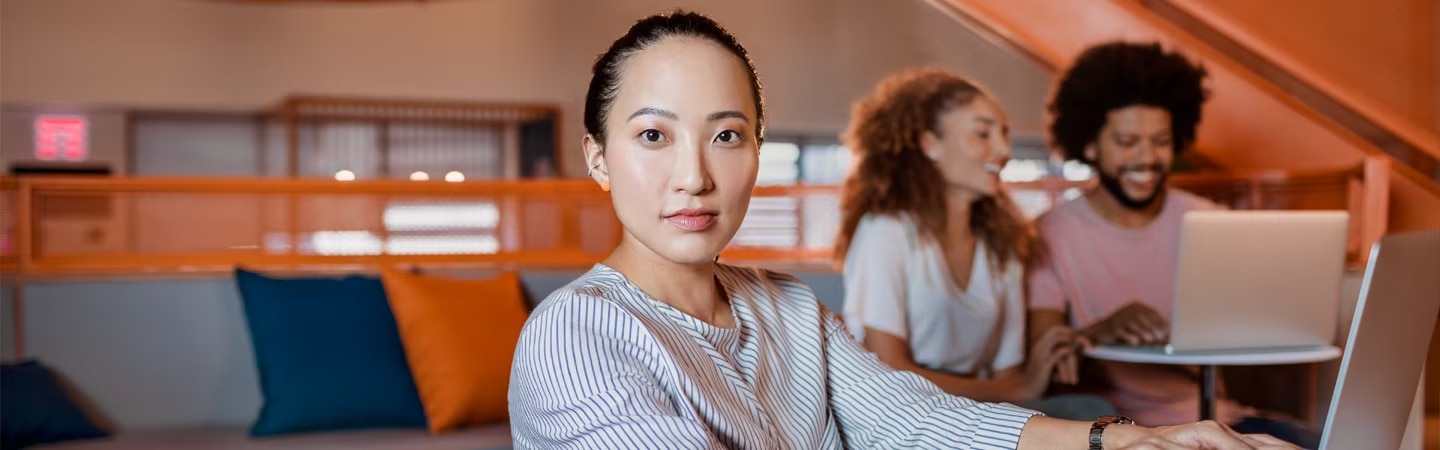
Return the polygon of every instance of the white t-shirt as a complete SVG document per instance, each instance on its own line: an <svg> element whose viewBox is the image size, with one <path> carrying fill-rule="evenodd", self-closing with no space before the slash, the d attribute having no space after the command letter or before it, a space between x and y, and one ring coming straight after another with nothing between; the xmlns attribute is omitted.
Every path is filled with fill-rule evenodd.
<svg viewBox="0 0 1440 450"><path fill-rule="evenodd" d="M906 216L866 215L858 225L845 259L844 270L845 295L844 318L848 328L857 340L863 340L865 326L908 340L915 363L925 368L962 375L987 378L992 374L1024 362L1025 328L1025 309L1022 287L1023 266L1017 261L1010 261L1002 268L994 266L983 243L977 243L968 289L961 289L955 285L940 246L926 236Z"/></svg>

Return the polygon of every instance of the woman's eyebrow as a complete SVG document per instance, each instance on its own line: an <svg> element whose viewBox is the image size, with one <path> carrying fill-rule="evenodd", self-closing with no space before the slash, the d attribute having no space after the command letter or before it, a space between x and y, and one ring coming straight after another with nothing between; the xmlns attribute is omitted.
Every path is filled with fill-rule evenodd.
<svg viewBox="0 0 1440 450"><path fill-rule="evenodd" d="M644 115L652 115L674 120L679 120L678 115L671 111L660 108L652 107L645 107L637 110L629 116L627 120ZM748 123L749 119L747 115L742 112L733 110L727 110L709 114L706 118L707 121L714 121L724 119L738 119Z"/></svg>
<svg viewBox="0 0 1440 450"><path fill-rule="evenodd" d="M644 115L653 115L658 116L672 120L678 120L678 115L673 112L664 109L653 107L645 107L639 109L630 115L627 120L633 119L636 117Z"/></svg>
<svg viewBox="0 0 1440 450"><path fill-rule="evenodd" d="M739 119L748 123L750 119L743 112L732 110L725 111L721 111L709 114L707 117L707 121L713 121L730 118Z"/></svg>

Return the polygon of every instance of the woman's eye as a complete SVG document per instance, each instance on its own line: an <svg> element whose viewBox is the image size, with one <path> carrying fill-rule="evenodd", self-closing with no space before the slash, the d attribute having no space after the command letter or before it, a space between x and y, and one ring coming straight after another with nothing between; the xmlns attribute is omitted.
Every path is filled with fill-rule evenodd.
<svg viewBox="0 0 1440 450"><path fill-rule="evenodd" d="M734 144L740 142L741 138L740 134L732 130L724 130L716 137L716 141L719 142L729 144Z"/></svg>
<svg viewBox="0 0 1440 450"><path fill-rule="evenodd" d="M978 133L978 136L982 139L986 140L990 139L991 135L990 131L986 131Z"/></svg>
<svg viewBox="0 0 1440 450"><path fill-rule="evenodd" d="M659 143L664 141L664 134L658 130L648 129L641 132L640 136L641 140L647 143Z"/></svg>

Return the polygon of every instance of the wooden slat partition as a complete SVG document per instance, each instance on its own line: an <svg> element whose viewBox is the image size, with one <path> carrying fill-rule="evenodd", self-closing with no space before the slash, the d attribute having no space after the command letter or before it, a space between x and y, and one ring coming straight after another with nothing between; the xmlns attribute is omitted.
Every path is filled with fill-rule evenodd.
<svg viewBox="0 0 1440 450"><path fill-rule="evenodd" d="M588 180L477 181L456 183L385 180L344 182L310 179L127 178L0 178L0 270L7 274L32 276L160 274L225 271L237 265L296 270L345 270L386 264L579 269L601 260L618 241L622 232L604 193ZM1363 263L1371 244L1385 232L1388 195L1388 166L1382 158L1371 158L1357 166L1325 171L1260 171L1224 174L1175 174L1170 183L1236 209L1342 209L1352 212L1351 265ZM831 246L838 223L838 186L763 186L755 189L752 209L734 243L722 255L723 261L784 266L829 267ZM1045 180L1008 184L1010 193L1039 211L1093 186L1093 181ZM107 203L95 213L58 213L42 206L67 199L98 197Z"/></svg>
<svg viewBox="0 0 1440 450"><path fill-rule="evenodd" d="M522 126L528 123L549 122L553 134L544 152L551 161L559 161L555 146L559 141L561 110L558 106L545 104L430 100L409 100L304 95L289 97L264 115L271 120L277 120L282 128L287 176L294 178L329 174L306 173L307 165L332 165L347 157L334 154L325 155L326 151L344 153L373 151L378 166L363 168L371 178L405 178L409 172L392 166L392 162L444 159L451 166L468 166L469 170L492 171L487 178L516 178L520 176ZM426 146L397 148L395 142L426 140ZM447 153L426 157L427 152L445 152L447 148L465 148L463 156ZM327 129L335 133L327 135L345 144L324 145L321 138ZM499 172L496 164L484 164L485 155L502 155ZM450 167L444 170L457 170L463 167ZM369 161L361 158L351 162ZM331 125L341 128L325 128Z"/></svg>

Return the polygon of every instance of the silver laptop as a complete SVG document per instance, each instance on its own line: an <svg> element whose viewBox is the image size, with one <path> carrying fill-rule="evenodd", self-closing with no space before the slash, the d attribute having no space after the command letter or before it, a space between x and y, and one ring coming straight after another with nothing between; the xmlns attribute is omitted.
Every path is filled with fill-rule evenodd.
<svg viewBox="0 0 1440 450"><path fill-rule="evenodd" d="M1341 211L1192 211L1183 217L1170 341L1163 349L1167 353L1232 350L1276 349L1332 345L1336 333L1348 229L1348 213Z"/></svg>
<svg viewBox="0 0 1440 450"><path fill-rule="evenodd" d="M1440 229L1386 236L1372 250L1342 361L1336 387L1322 435L1321 449L1395 449L1401 445L1440 306Z"/></svg>

